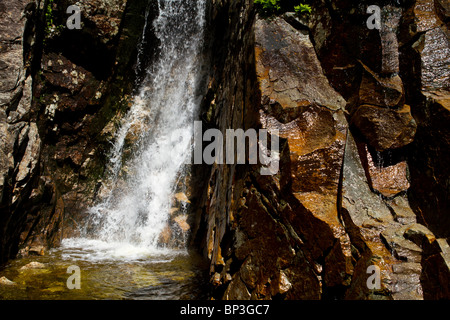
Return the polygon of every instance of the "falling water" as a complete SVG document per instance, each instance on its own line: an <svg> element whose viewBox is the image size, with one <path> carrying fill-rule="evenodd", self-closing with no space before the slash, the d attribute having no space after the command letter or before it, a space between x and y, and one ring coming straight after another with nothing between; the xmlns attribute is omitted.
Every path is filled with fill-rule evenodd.
<svg viewBox="0 0 450 320"><path fill-rule="evenodd" d="M160 41L159 56L150 66L134 100L133 104L123 121L116 135L109 160L109 180L104 186L102 202L90 209L89 227L81 238L64 240L63 245L67 248L83 247L92 251L97 258L112 257L137 257L160 250L157 245L159 235L166 225L177 180L183 173L185 163L189 162L192 148L193 125L202 96L198 92L201 79L202 60L200 56L203 42L205 19L205 0L158 0L159 15L152 23L157 37ZM123 162L126 138L132 132L139 131L139 138L135 144L132 157Z"/></svg>

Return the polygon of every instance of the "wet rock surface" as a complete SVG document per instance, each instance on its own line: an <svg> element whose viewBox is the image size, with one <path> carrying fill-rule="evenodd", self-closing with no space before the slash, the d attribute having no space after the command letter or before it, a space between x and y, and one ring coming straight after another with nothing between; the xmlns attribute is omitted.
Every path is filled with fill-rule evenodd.
<svg viewBox="0 0 450 320"><path fill-rule="evenodd" d="M450 94L449 51L449 9L446 1L414 0L401 7L382 5L382 30L369 30L366 26L366 0L358 5L350 1L315 1L309 21L300 21L292 13L266 20L256 17L252 0L213 0L209 8L210 30L204 56L211 64L207 93L202 104L202 118L205 128L236 129L264 128L280 138L279 171L273 176L261 176L260 165L218 165L194 167L186 189L177 187L168 224L160 238L161 245L198 247L208 260L211 297L218 299L449 299L449 225L448 167ZM0 3L0 230L0 264L19 254L40 258L63 237L76 235L77 225L101 189L107 154L119 120L129 107L134 86L157 53L157 43L150 40L138 46L144 23L146 8L150 5L149 20L156 10L155 1L96 0L81 4L83 29L70 31L63 28L68 1L55 1L52 10L54 26L46 32L43 7L33 0L11 0L7 5ZM126 136L125 159L130 153L149 124L143 122ZM374 265L381 271L381 286L371 290L367 285L368 269ZM47 272L47 267L33 262L21 272ZM9 276L0 278L0 287L15 286L15 280ZM134 291L131 296L146 295Z"/></svg>
<svg viewBox="0 0 450 320"><path fill-rule="evenodd" d="M410 107L406 105L399 109L393 109L367 105L361 105L355 112L352 118L352 122L365 138L370 145L379 151L384 151L390 149L395 149L403 147L413 142L416 131L416 123L410 112Z"/></svg>
<svg viewBox="0 0 450 320"><path fill-rule="evenodd" d="M2 214L0 220L0 262L4 262L18 253L22 255L42 255L49 248L58 244L62 237L76 233L77 225L84 213L84 209L92 203L104 170L105 159L114 122L128 107L128 101L136 75L132 67L136 62L139 38L145 21L142 15L146 11L147 1L135 1L131 3L122 0L112 1L101 0L82 4L82 30L70 30L64 27L67 18L66 9L72 1L54 1L49 8L44 8L44 2L14 0L7 5L2 3L0 12L0 79L0 136L2 147L0 162L0 189Z"/></svg>
<svg viewBox="0 0 450 320"><path fill-rule="evenodd" d="M32 14L35 7L30 1L11 1L6 7L6 3L2 3L0 19L0 119L0 136L2 148L0 160L0 208L2 213L0 219L0 263L13 256L17 251L19 236L26 219L28 198L39 173L39 165L42 140L37 125L31 118L31 103L33 82L27 62L24 58L28 56L31 43L34 36L26 18L22 18L22 14Z"/></svg>
<svg viewBox="0 0 450 320"><path fill-rule="evenodd" d="M265 20L254 18L245 10L237 10L235 5L240 1L232 1L228 10L218 6L234 21L223 52L233 52L214 61L218 71L212 75L210 99L205 102L209 125L223 130L227 128L266 128L280 135L280 171L274 176L261 176L256 166L214 165L205 176L206 181L202 200L203 208L197 223L202 227L196 237L210 261L210 280L215 298L238 299L424 299L447 295L447 287L439 289L433 285L449 276L444 257L446 250L438 245L447 241L437 238L416 204L424 200L410 201L411 195L416 194L412 172L419 171L410 157L410 151L417 147L416 139L429 135L421 130L422 119L415 117L419 102L412 97L417 87L405 70L406 59L401 54L414 36L404 31L407 23L420 24L412 33L439 26L437 18L443 11L436 12L418 1L405 8L385 6L382 13L386 25L380 30L368 30L365 25L365 8L341 0L329 7L323 0L315 4L309 23L309 36L306 23L297 23L291 15ZM418 59L434 78L439 73L445 78L445 71L438 71L444 59L438 53L429 59ZM368 269L374 265L381 271L381 287L373 289L368 288ZM255 39L243 37L237 30L246 26L255 33ZM231 70L237 66L247 81L232 76ZM444 202L446 191L429 195ZM444 271L431 276L429 267L435 262L434 268ZM408 21L412 11L422 17ZM445 94L436 104L446 106ZM426 72L413 79L428 79ZM428 67L425 61L434 61L436 67ZM445 168L440 167L439 176L445 176ZM433 150L436 155L443 150L439 147ZM441 124L435 133L446 129ZM430 207L438 203L427 200ZM258 87L252 86L256 77Z"/></svg>

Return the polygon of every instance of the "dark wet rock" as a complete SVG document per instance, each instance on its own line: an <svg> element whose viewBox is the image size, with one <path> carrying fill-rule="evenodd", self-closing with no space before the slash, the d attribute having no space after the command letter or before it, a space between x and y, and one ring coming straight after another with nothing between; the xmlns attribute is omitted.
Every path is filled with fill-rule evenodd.
<svg viewBox="0 0 450 320"><path fill-rule="evenodd" d="M373 156L366 144L359 147L359 151L368 179L370 187L376 192L377 192L388 198L396 196L400 193L405 192L409 189L410 185L407 175L408 166L406 161L396 161L387 163L383 163L383 159L380 153L376 152ZM381 159L377 159L379 155Z"/></svg>
<svg viewBox="0 0 450 320"><path fill-rule="evenodd" d="M395 221L399 222L404 225L412 224L416 222L416 215L412 209L411 209L410 205L406 196L398 196L386 201L387 204L391 211L394 215Z"/></svg>
<svg viewBox="0 0 450 320"><path fill-rule="evenodd" d="M263 177L255 172L254 178L248 178L247 187L237 194L237 207L230 208L233 212L229 219L229 224L233 231L232 242L225 242L220 250L214 246L221 234L215 221L210 218L207 239L208 254L212 262L212 270L220 270L221 284L225 284L226 274L230 272L227 261L231 258L234 264L240 265L239 270L227 285L224 298L233 297L230 292L237 290L246 297L248 291L253 299L265 299L276 296L292 299L319 299L321 294L320 274L323 266L316 262L326 249L336 246L327 262L327 268L338 259L345 261L329 272L330 286L338 285L348 280L348 273L352 273L349 243L337 218L336 199L346 130L347 126L342 110L345 100L330 87L325 77L320 77L321 71L308 37L297 31L282 19L278 19L273 24L258 19L256 23L256 70L262 96L261 101L262 107L261 111L254 110L253 116L259 115L262 126L270 130L278 129L283 142L279 174L272 177ZM221 211L220 199L212 196L208 210L210 217L220 217ZM275 37L289 38L295 44L290 46ZM220 191L219 185L226 183L227 179L219 179L214 193ZM303 96L293 96L293 92L303 91ZM327 203L327 207L319 206L318 202ZM217 168L219 174L228 174L226 170L222 172ZM322 88L326 95L315 89ZM313 230L321 230L320 235ZM241 281L246 285L244 291ZM312 78L312 74L320 75Z"/></svg>
<svg viewBox="0 0 450 320"><path fill-rule="evenodd" d="M30 192L39 172L39 164L42 138L37 125L31 121L31 104L33 80L30 74L28 57L31 43L35 36L30 30L28 20L22 17L22 13L32 14L35 8L30 1L13 0L6 5L2 3L0 19L0 140L2 147L0 154L0 209L2 213L0 219L0 263L14 256L17 252L17 247L27 212L26 206Z"/></svg>
<svg viewBox="0 0 450 320"><path fill-rule="evenodd" d="M410 106L405 105L399 109L386 108L368 105L361 105L355 112L351 120L361 133L367 140L368 144L375 148L377 151L381 151L403 147L409 144L414 140L414 136L416 132L416 122L412 116L410 110Z"/></svg>
<svg viewBox="0 0 450 320"><path fill-rule="evenodd" d="M389 222L393 221L393 217L381 198L371 192L369 185L364 172L364 169L359 159L359 155L357 147L352 136L350 134L347 141L345 154L343 174L342 201L342 206L356 226L370 225L377 226L377 222Z"/></svg>
<svg viewBox="0 0 450 320"><path fill-rule="evenodd" d="M208 94L203 108L209 125L224 130L228 128L266 128L279 134L281 144L279 170L275 176L260 176L255 166L213 165L206 174L199 217L196 238L211 263L210 270L214 298L291 299L424 299L426 286L423 279L426 251L416 238L424 232L432 239L425 226L417 223L416 213L409 203L405 193L410 191L408 164L404 156L394 160L389 156L394 148L396 157L410 147L416 133L416 123L407 104L409 81L406 87L400 68L402 61L399 49L403 43L404 18L410 11L391 7L383 8L387 24L381 32L365 28L365 6L356 6L348 1L339 1L327 7L321 0L316 3L309 25L313 41L309 41L306 23L302 23L288 15L267 21L255 19L255 42L235 30L245 27L252 31L252 20L247 10L238 10L237 1L228 8L218 5L212 15L232 29L226 43L236 43L228 39L239 39L238 45L214 45L215 58ZM377 265L381 271L381 289L369 290L367 286L367 267ZM246 76L246 81L233 77L233 67ZM352 134L348 135L347 112L353 120ZM342 98L336 91L348 99L347 111L343 110ZM230 21L220 20L221 15L230 17ZM216 40L225 35L213 33Z"/></svg>
<svg viewBox="0 0 450 320"><path fill-rule="evenodd" d="M225 292L224 297L225 300L250 300L251 296L247 288L240 278L239 279L239 274L236 274L234 279L232 279L232 281Z"/></svg>
<svg viewBox="0 0 450 320"><path fill-rule="evenodd" d="M3 146L0 155L0 187L2 216L0 220L0 262L18 254L39 254L58 244L62 237L75 233L77 224L83 215L83 209L91 204L104 169L105 156L109 147L110 130L104 129L114 127L114 122L128 107L128 100L136 75L133 68L137 55L137 46L145 20L143 13L148 6L148 1L98 0L82 4L82 30L71 30L65 29L67 1L55 2L52 7L52 19L54 26L47 28L44 22L43 1L39 8L34 1L13 0L0 10L1 39L0 61L0 136Z"/></svg>
<svg viewBox="0 0 450 320"><path fill-rule="evenodd" d="M404 263L393 265L393 273L397 279L393 285L393 298L396 300L423 300L423 289L420 283L420 276L422 273L422 267L420 263L414 263L408 262Z"/></svg>
<svg viewBox="0 0 450 320"><path fill-rule="evenodd" d="M26 140L27 141L25 151L21 160L16 169L17 171L16 176L17 186L22 185L24 181L30 178L30 176L36 174L37 167L39 160L41 145L41 140L39 136L38 129L35 123L31 123L29 127L26 131L27 135Z"/></svg>
<svg viewBox="0 0 450 320"><path fill-rule="evenodd" d="M391 75L396 74L400 71L399 62L398 40L396 35L399 24L402 17L402 9L388 5L382 8L381 17L382 22L381 27L380 34L382 49L382 59L381 74Z"/></svg>
<svg viewBox="0 0 450 320"><path fill-rule="evenodd" d="M448 133L450 84L449 71L450 61L448 35L448 24L444 23L443 6L441 1L420 0L415 2L405 17L402 30L413 30L410 38L406 37L407 32L401 32L404 36L402 52L404 59L402 63L402 69L409 81L405 88L409 95L411 109L418 126L417 133L414 141L408 149L411 184L409 196L413 210L418 213L418 221L425 225L439 238L447 238L449 234L450 216L448 215L449 201L448 181L449 171L448 166L445 162L443 154L449 147Z"/></svg>
<svg viewBox="0 0 450 320"><path fill-rule="evenodd" d="M422 262L423 271L421 275L421 279L424 289L424 299L446 299L450 293L450 248L446 239L438 239L429 245L425 241L424 252L424 256Z"/></svg>
<svg viewBox="0 0 450 320"><path fill-rule="evenodd" d="M436 12L441 20L447 24L447 28L449 27L450 17L450 5L447 1L443 0L436 0L434 3L436 11Z"/></svg>
<svg viewBox="0 0 450 320"><path fill-rule="evenodd" d="M432 91L433 90L450 90L450 50L448 36L445 30L439 28L435 28L428 31L420 37L418 41L414 43L412 47L418 52L421 58L421 82L423 89Z"/></svg>
<svg viewBox="0 0 450 320"><path fill-rule="evenodd" d="M404 102L404 90L402 81L399 76L385 77L378 76L366 66L363 64L364 70L359 91L359 104L362 105L366 104L384 107L395 107L402 106Z"/></svg>

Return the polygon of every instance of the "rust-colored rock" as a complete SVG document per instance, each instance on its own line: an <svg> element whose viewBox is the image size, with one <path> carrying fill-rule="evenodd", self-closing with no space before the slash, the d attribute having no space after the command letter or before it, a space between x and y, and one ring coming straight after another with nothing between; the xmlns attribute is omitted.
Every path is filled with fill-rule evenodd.
<svg viewBox="0 0 450 320"><path fill-rule="evenodd" d="M186 233L187 232L190 230L190 227L188 223L187 222L187 215L182 215L178 216L173 219L176 224L177 222L178 227L184 232Z"/></svg>
<svg viewBox="0 0 450 320"><path fill-rule="evenodd" d="M366 66L363 63L364 70L359 91L359 104L362 105L366 104L384 107L395 107L402 106L404 102L404 90L402 80L398 75L385 77L380 76L376 74Z"/></svg>
<svg viewBox="0 0 450 320"><path fill-rule="evenodd" d="M4 276L3 275L0 279L0 285L3 286L15 286L18 285L14 282L10 280Z"/></svg>
<svg viewBox="0 0 450 320"><path fill-rule="evenodd" d="M409 105L405 105L399 109L394 109L379 107L368 105L362 105L357 109L352 118L352 123L361 133L367 140L368 143L378 151L400 148L409 144L413 141L416 131L417 126L415 121L411 114Z"/></svg>
<svg viewBox="0 0 450 320"><path fill-rule="evenodd" d="M327 79L324 75L311 42L308 36L296 30L283 19L277 18L269 23L264 20L257 20L255 25L256 41L256 57L259 81L264 100L265 95L280 105L285 112L295 112L296 109L313 104L324 106L332 110L336 110L345 106L345 101L329 84Z"/></svg>
<svg viewBox="0 0 450 320"><path fill-rule="evenodd" d="M395 163L384 164L381 158L380 162L375 163L371 154L366 145L362 151L362 157L365 158L363 162L368 164L366 169L369 176L369 183L372 189L386 197L393 197L400 193L409 190L410 184L407 178L407 170L408 166L406 161L402 161Z"/></svg>
<svg viewBox="0 0 450 320"><path fill-rule="evenodd" d="M172 230L169 225L167 225L160 234L158 240L158 244L164 246L170 245L169 244L172 237Z"/></svg>

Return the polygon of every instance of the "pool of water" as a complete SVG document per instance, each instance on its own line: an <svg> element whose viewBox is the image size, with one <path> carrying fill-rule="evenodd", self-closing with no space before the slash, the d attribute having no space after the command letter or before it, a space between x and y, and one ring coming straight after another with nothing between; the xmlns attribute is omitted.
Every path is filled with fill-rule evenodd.
<svg viewBox="0 0 450 320"><path fill-rule="evenodd" d="M0 278L5 277L13 282L13 285L0 284L0 299L52 300L59 299L68 300L115 299L123 299L136 300L142 299L187 300L201 300L207 298L205 263L197 254L189 253L184 250L171 250L167 249L149 250L142 248L95 241L69 241L64 241L61 247L52 250L43 256L31 256L13 260L6 265L0 268ZM67 271L70 266L78 266L80 271L80 289L69 289L67 285L68 278L73 274ZM27 269L21 268L31 262L36 262L44 264L35 269Z"/></svg>

